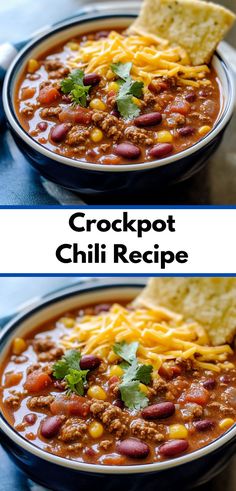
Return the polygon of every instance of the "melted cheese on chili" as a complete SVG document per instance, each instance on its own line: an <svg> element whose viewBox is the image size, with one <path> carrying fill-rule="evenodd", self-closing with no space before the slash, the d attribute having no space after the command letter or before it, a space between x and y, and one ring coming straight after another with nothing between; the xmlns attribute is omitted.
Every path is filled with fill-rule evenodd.
<svg viewBox="0 0 236 491"><path fill-rule="evenodd" d="M197 367L217 371L228 368L233 368L233 364L227 361L228 355L234 353L228 344L214 347L209 345L209 340L206 332L203 327L195 323L184 324L181 316L165 309L147 305L145 309L130 310L118 304L114 304L109 311L96 315L87 315L77 319L76 324L69 331L62 341L63 346L67 349L80 348L83 354L97 354L109 360L114 355L113 350L114 343L124 341L128 342L139 341L137 356L142 363L151 363L157 371L163 362L177 358L192 359Z"/></svg>
<svg viewBox="0 0 236 491"><path fill-rule="evenodd" d="M131 73L134 79L142 80L147 86L153 78L165 76L175 76L180 84L185 85L199 86L201 84L206 85L210 83L205 77L210 70L207 65L195 66L191 66L189 57L186 51L179 46L172 46L166 41L154 35L144 33L139 31L139 33L127 36L111 31L108 37L97 40L89 40L78 45L78 49L75 57L70 59L68 63L71 68L80 68L89 73L95 72L106 75L110 68L111 63L115 63L120 62L124 63L133 62Z"/></svg>

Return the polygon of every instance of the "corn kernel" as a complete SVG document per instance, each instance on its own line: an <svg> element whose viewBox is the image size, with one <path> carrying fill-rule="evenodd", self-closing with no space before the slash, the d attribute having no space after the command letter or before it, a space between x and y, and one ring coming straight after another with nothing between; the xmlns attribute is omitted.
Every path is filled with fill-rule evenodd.
<svg viewBox="0 0 236 491"><path fill-rule="evenodd" d="M88 431L91 437L95 439L97 439L101 437L104 431L102 424L99 423L99 422L93 421L89 426Z"/></svg>
<svg viewBox="0 0 236 491"><path fill-rule="evenodd" d="M114 365L110 368L109 372L109 376L111 377L116 376L121 377L123 374L123 369L118 365Z"/></svg>
<svg viewBox="0 0 236 491"><path fill-rule="evenodd" d="M27 345L24 339L22 338L15 338L13 342L12 350L13 354L18 355L19 355L26 350L27 346Z"/></svg>
<svg viewBox="0 0 236 491"><path fill-rule="evenodd" d="M200 127L198 131L198 133L202 136L203 136L208 133L211 129L211 127L207 125L203 125L205 126Z"/></svg>
<svg viewBox="0 0 236 491"><path fill-rule="evenodd" d="M34 59L30 59L28 62L28 66L27 69L29 73L34 73L39 67L39 63L38 61Z"/></svg>
<svg viewBox="0 0 236 491"><path fill-rule="evenodd" d="M68 48L74 51L77 51L79 48L79 44L75 42L68 42L67 45Z"/></svg>
<svg viewBox="0 0 236 491"><path fill-rule="evenodd" d="M158 143L171 143L173 141L173 137L172 134L168 131L165 130L157 132L157 134L156 138Z"/></svg>
<svg viewBox="0 0 236 491"><path fill-rule="evenodd" d="M108 86L108 90L111 91L118 92L119 88L119 84L118 86L117 82L112 81L114 82L110 82Z"/></svg>
<svg viewBox="0 0 236 491"><path fill-rule="evenodd" d="M110 351L107 358L108 362L111 363L115 362L120 358L112 351Z"/></svg>
<svg viewBox="0 0 236 491"><path fill-rule="evenodd" d="M112 70L109 69L106 74L107 81L108 80L114 80L115 76L115 75Z"/></svg>
<svg viewBox="0 0 236 491"><path fill-rule="evenodd" d="M103 136L103 132L98 128L95 128L91 131L90 136L91 140L96 143L100 142L102 140Z"/></svg>
<svg viewBox="0 0 236 491"><path fill-rule="evenodd" d="M136 97L132 97L132 99L133 103L140 107L141 105L142 107L142 101Z"/></svg>
<svg viewBox="0 0 236 491"><path fill-rule="evenodd" d="M184 425L180 424L174 424L169 426L169 433L168 435L170 439L183 439L187 438L188 434L188 430L187 429Z"/></svg>
<svg viewBox="0 0 236 491"><path fill-rule="evenodd" d="M65 327L70 328L74 327L75 321L73 318L67 317L62 317L60 320L60 322L64 324Z"/></svg>
<svg viewBox="0 0 236 491"><path fill-rule="evenodd" d="M148 394L148 388L145 384L141 383L139 385L140 392L141 390L144 394Z"/></svg>
<svg viewBox="0 0 236 491"><path fill-rule="evenodd" d="M92 109L104 111L106 110L106 106L102 100L97 98L95 98L91 100L90 104L89 104Z"/></svg>
<svg viewBox="0 0 236 491"><path fill-rule="evenodd" d="M94 386L90 386L87 392L87 394L90 398L94 398L100 400L106 400L107 396L106 393L103 388L97 385L92 385Z"/></svg>
<svg viewBox="0 0 236 491"><path fill-rule="evenodd" d="M220 429L225 430L229 429L234 423L234 420L231 418L226 418L222 420L219 423L219 425Z"/></svg>

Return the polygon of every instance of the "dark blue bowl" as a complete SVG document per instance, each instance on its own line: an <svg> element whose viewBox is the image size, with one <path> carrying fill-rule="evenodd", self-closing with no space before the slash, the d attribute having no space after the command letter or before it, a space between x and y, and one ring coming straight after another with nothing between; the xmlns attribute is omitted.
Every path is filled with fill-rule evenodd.
<svg viewBox="0 0 236 491"><path fill-rule="evenodd" d="M69 38L90 30L103 29L116 26L127 27L132 20L136 16L137 12L126 14L117 14L117 8L115 14L112 10L105 13L97 13L89 14L61 23L47 33L42 35L28 44L18 55L9 69L4 83L3 98L5 112L16 142L35 168L46 178L69 189L80 192L84 195L97 196L124 202L126 198L130 201L130 197L137 197L146 193L151 194L168 185L187 179L200 170L204 163L218 146L228 123L232 115L234 103L234 81L229 67L224 59L217 52L214 56L212 63L221 82L222 92L222 108L221 113L212 131L196 144L178 154L159 160L138 164L132 163L125 165L102 165L78 161L58 155L47 149L35 141L21 126L17 118L14 108L14 93L16 84L29 58L35 57L52 46Z"/></svg>
<svg viewBox="0 0 236 491"><path fill-rule="evenodd" d="M192 488L208 481L221 472L228 463L236 448L236 426L227 431L224 435L201 449L178 458L162 462L152 464L128 466L108 466L80 463L55 456L42 450L22 437L9 425L4 416L0 414L0 429L1 443L17 465L32 477L37 482L52 489L60 491L86 491L94 488L106 491L157 491L165 491L169 489L183 489ZM69 288L44 299L38 304L16 317L6 325L1 335L0 342L1 362L9 347L14 337L23 335L36 327L44 321L59 316L66 311L76 308L88 303L121 300L130 300L139 292L142 285L133 284L127 279L126 284L122 284L118 279L102 282L97 280Z"/></svg>

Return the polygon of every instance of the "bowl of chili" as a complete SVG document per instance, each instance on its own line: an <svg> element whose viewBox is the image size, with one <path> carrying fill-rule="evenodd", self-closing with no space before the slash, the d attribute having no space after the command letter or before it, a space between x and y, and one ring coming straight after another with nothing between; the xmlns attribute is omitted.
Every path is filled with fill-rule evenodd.
<svg viewBox="0 0 236 491"><path fill-rule="evenodd" d="M11 320L4 328L1 334L1 383L0 420L1 442L16 464L38 482L47 487L60 491L80 489L85 490L94 485L106 490L123 488L129 490L134 486L138 489L164 489L175 486L192 487L211 479L227 465L235 450L235 368L225 371L213 372L176 359L170 363L166 358L157 376L153 371L153 382L149 381L151 370L145 358L145 341L138 337L135 343L129 326L139 326L141 320L150 324L149 316L158 318L162 331L168 328L167 318L163 324L162 313L140 311L132 307L130 303L144 285L133 284L128 278L125 284L120 281L94 281L53 294ZM129 332L125 342L121 335L113 346L115 327L120 315ZM101 329L102 319L106 319L103 325L112 348L96 335L97 326ZM175 336L182 335L172 317L171 328L176 329ZM80 342L81 353L73 343L76 335ZM235 355L230 354L227 362L235 364ZM189 337L185 329L185 341ZM84 334L90 330L89 338ZM222 394L225 402L222 408ZM228 348L222 346L222 352ZM155 356L152 363L155 368Z"/></svg>
<svg viewBox="0 0 236 491"><path fill-rule="evenodd" d="M138 49L135 43L140 42L142 49L153 49L153 39L128 35L124 32L136 14L115 14L111 11L106 13L88 14L60 24L47 33L30 42L18 55L9 69L4 84L3 99L6 116L16 142L43 176L67 188L88 196L101 196L118 200L148 192L154 192L159 188L188 178L198 171L219 144L233 111L234 101L234 83L230 68L224 58L216 51L209 68L205 67L206 72L198 76L200 69L192 74L186 72L180 82L169 72L164 76L159 65L155 69L153 77L149 80L148 70L144 74L145 83L139 81L140 66L127 62L112 63L112 50L110 59L99 58L100 51L108 52L115 43L122 44L122 50ZM82 67L89 63L89 73ZM176 60L176 55L171 53L172 60ZM96 67L95 59L101 60ZM204 82L195 78L204 77ZM94 50L96 57L90 57Z"/></svg>

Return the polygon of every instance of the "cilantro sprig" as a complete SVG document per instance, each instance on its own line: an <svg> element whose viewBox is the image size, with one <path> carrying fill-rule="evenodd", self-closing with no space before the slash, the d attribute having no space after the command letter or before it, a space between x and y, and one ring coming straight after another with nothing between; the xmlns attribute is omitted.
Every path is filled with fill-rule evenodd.
<svg viewBox="0 0 236 491"><path fill-rule="evenodd" d="M70 94L72 102L76 105L81 105L82 107L86 107L88 94L91 87L90 85L86 86L83 84L84 73L81 69L77 69L69 74L69 76L61 81L61 89L64 94Z"/></svg>
<svg viewBox="0 0 236 491"><path fill-rule="evenodd" d="M62 358L53 364L53 375L56 379L61 380L65 380L68 394L73 392L77 394L82 396L84 393L84 386L87 380L86 377L89 370L81 370L80 367L81 354L79 350L69 350L64 354Z"/></svg>
<svg viewBox="0 0 236 491"><path fill-rule="evenodd" d="M121 342L114 344L113 351L124 360L121 365L124 371L121 383L119 386L122 401L124 402L125 406L132 410L138 410L148 405L148 399L144 393L140 389L140 383L147 385L151 382L151 375L154 368L150 365L139 364L136 355L139 343L135 342L131 343Z"/></svg>
<svg viewBox="0 0 236 491"><path fill-rule="evenodd" d="M132 66L132 62L125 63L119 62L111 65L111 69L115 74L118 78L117 82L119 83L120 87L117 98L116 97L117 107L119 112L123 118L128 120L136 117L140 114L140 109L133 99L134 97L141 98L143 94L143 82L133 80L130 73Z"/></svg>

